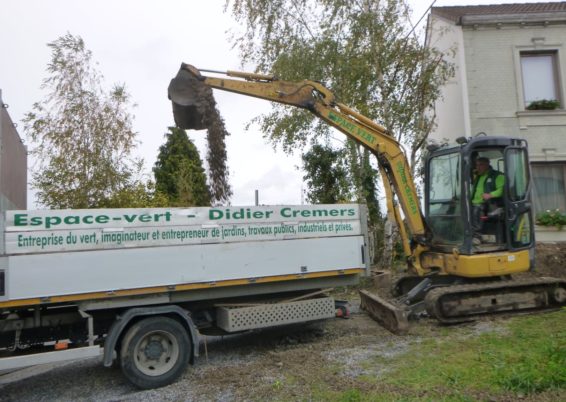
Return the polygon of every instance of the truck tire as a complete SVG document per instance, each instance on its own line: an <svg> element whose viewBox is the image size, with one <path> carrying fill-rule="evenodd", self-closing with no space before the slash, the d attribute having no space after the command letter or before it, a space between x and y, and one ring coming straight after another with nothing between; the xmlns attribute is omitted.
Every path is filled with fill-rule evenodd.
<svg viewBox="0 0 566 402"><path fill-rule="evenodd" d="M166 317L159 316L144 319L132 325L128 330L122 340L120 355L121 368L125 376L136 386L143 389L162 387L175 381L185 370L189 362L191 351L191 341L186 329L176 320Z"/></svg>

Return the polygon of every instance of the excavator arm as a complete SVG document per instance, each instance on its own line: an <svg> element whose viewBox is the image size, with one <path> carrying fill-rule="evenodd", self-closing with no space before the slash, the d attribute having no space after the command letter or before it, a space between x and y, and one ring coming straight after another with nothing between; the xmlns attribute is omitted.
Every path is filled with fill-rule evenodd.
<svg viewBox="0 0 566 402"><path fill-rule="evenodd" d="M426 249L429 233L420 209L416 190L405 155L399 143L388 133L387 129L343 104L337 102L333 93L321 83L307 80L296 82L283 81L268 75L231 71L224 72L198 69L193 66L183 63L178 74L171 82L169 89L169 96L173 103L175 120L182 129L200 128L198 115L195 96L195 80L211 88L227 91L293 106L305 109L368 149L376 156L381 171L387 197L389 215L395 218L401 229L401 234L405 252L409 255L415 256L415 248L419 251ZM397 205L393 201L393 193L397 198L409 230L409 235L405 231ZM411 264L420 275L425 274L416 257L411 259ZM202 72L210 72L224 75L225 77L204 76ZM186 115L192 115L189 120Z"/></svg>

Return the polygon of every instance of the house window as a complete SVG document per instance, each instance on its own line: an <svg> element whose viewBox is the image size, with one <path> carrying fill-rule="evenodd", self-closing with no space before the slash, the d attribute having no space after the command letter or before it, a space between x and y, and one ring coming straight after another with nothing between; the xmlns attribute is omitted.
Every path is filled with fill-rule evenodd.
<svg viewBox="0 0 566 402"><path fill-rule="evenodd" d="M560 209L563 213L566 211L566 162L561 163L535 163L531 164L534 187L533 196L535 213L539 213L548 210Z"/></svg>
<svg viewBox="0 0 566 402"><path fill-rule="evenodd" d="M544 52L521 52L520 54L525 108L532 109L553 109L560 108L561 104L557 64L557 51L546 51Z"/></svg>

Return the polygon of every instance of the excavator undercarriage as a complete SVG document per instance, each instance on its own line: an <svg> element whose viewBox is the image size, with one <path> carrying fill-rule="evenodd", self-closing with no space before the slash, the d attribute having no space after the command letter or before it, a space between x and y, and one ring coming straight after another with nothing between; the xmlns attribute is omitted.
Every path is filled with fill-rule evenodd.
<svg viewBox="0 0 566 402"><path fill-rule="evenodd" d="M554 278L526 278L518 279L502 278L488 282L484 280L462 284L457 278L451 285L447 279L435 282L429 278L419 278L421 282L408 292L388 300L374 293L363 290L360 291L361 307L385 328L397 334L405 334L409 328L409 321L424 316L433 318L444 324L451 324L472 321L488 315L503 314L531 313L557 309L566 306L566 280Z"/></svg>

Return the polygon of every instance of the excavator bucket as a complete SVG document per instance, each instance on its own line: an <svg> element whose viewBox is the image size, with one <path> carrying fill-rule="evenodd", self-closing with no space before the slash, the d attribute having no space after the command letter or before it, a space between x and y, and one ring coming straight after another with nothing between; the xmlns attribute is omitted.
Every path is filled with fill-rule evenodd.
<svg viewBox="0 0 566 402"><path fill-rule="evenodd" d="M406 334L409 328L408 313L405 309L396 306L375 294L364 290L359 290L361 301L360 308L367 311L370 316L386 329L398 335Z"/></svg>
<svg viewBox="0 0 566 402"><path fill-rule="evenodd" d="M206 116L211 102L214 102L211 89L201 82L201 76L197 69L189 65L183 64L175 78L172 79L168 88L168 94L173 106L173 112L175 123L179 128L201 130L207 128Z"/></svg>

